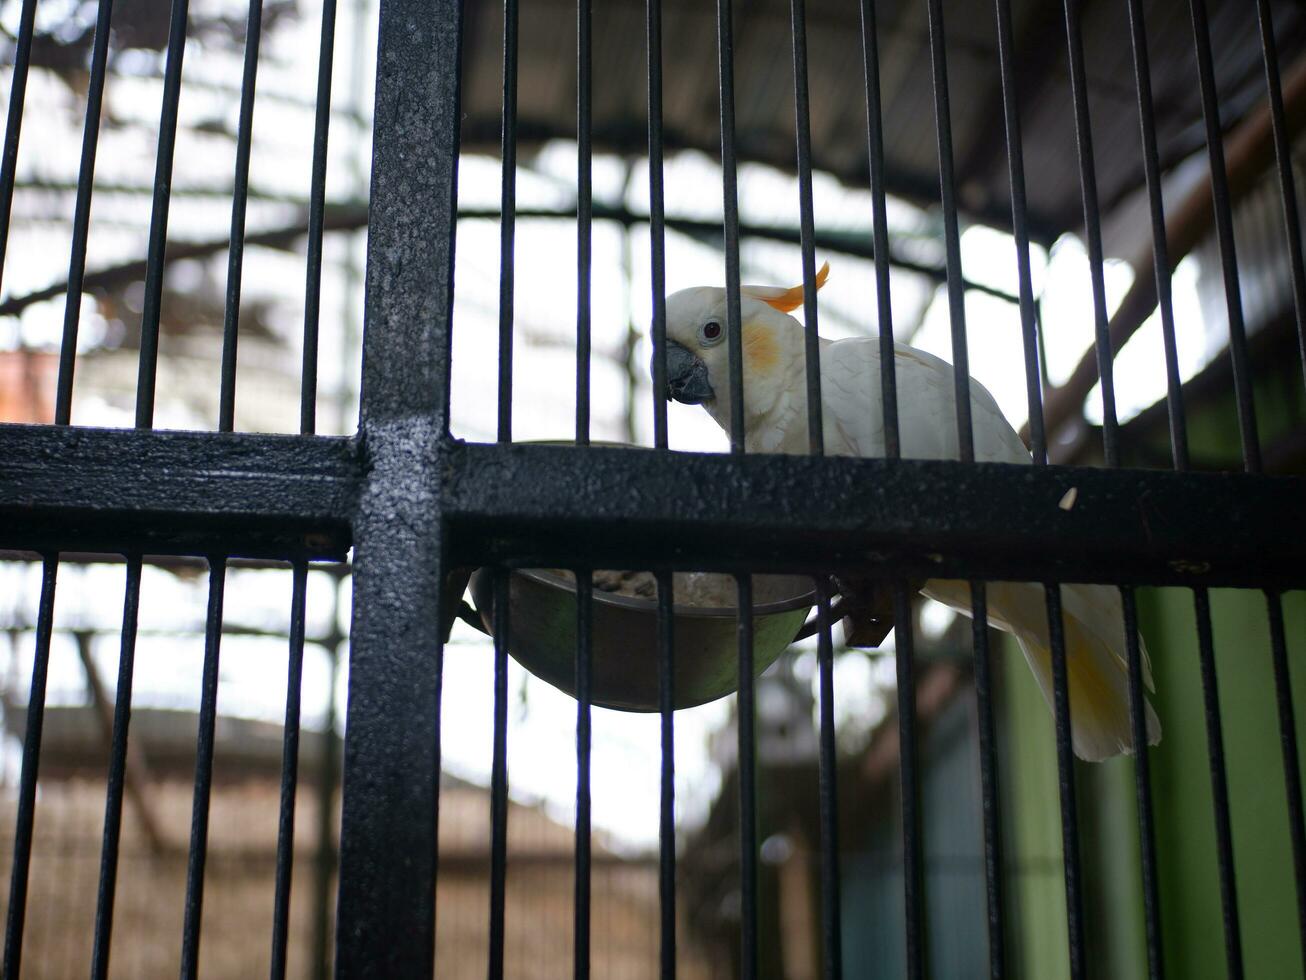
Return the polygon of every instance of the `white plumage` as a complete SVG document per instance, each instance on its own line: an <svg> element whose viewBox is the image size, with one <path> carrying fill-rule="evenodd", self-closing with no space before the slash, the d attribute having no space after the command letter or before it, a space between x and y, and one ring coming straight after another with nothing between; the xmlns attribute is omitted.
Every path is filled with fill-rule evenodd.
<svg viewBox="0 0 1306 980"><path fill-rule="evenodd" d="M1133 749L1128 710L1126 649L1120 595L1114 587L1070 584L1061 588L1064 619L1074 749L1081 758L1097 761ZM742 292L746 449L751 452L808 453L803 326L786 313L802 303L802 289L744 286ZM823 432L826 454L871 457L885 454L878 338L820 341ZM910 459L958 459L959 455L952 366L936 356L901 344L894 344L901 454ZM704 366L713 393L703 406L728 432L730 416L724 289L700 287L673 294L667 304L667 337ZM1043 586L1030 583L994 582L987 587L989 624L1014 634L1048 702L1053 703L1051 656ZM987 389L971 378L970 391L974 448L976 461L1029 464L1031 456ZM965 581L931 580L921 592L970 616L970 589ZM1149 744L1160 740L1161 726L1150 704L1145 706ZM1149 690L1153 684L1145 649L1142 666ZM674 378L671 395L678 397Z"/></svg>

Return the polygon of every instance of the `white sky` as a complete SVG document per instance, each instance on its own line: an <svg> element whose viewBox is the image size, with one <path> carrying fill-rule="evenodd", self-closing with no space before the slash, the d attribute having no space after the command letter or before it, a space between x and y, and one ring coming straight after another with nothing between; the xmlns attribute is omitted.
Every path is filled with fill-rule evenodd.
<svg viewBox="0 0 1306 980"><path fill-rule="evenodd" d="M574 419L575 227L569 221L521 221L517 232L514 433L517 439L570 439ZM290 29L264 34L251 186L268 193L304 196L308 186L313 113L292 102L312 100L319 24L311 10ZM452 423L457 436L484 441L495 434L499 228L494 221L465 221L458 227ZM593 250L593 436L621 439L625 376L610 355L620 351L629 321L643 330L650 313L648 229L636 225L629 238L631 280L623 277L621 228L597 222ZM206 582L146 569L134 703L194 708L198 702ZM596 709L593 723L594 823L632 846L651 846L658 832L658 719ZM574 701L511 666L510 778L514 796L540 799L565 818L574 801ZM446 654L443 752L451 772L488 782L492 718L492 658L486 638L459 624ZM1035 292L1042 295L1049 372L1054 383L1064 380L1093 339L1088 261L1078 240L1065 237L1047 254L1036 248L1032 257ZM107 109L116 119L140 122L105 134L96 184L146 182L153 169L160 65L144 56L128 67L141 77L110 79ZM966 303L971 368L1015 425L1026 417L1019 315L1015 305L976 293ZM83 102L39 70L30 79L19 179L74 180ZM219 710L279 721L285 698L285 642L228 636L223 645ZM62 569L56 622L111 630L94 648L101 675L113 684L122 593L122 567ZM66 275L68 223L33 221L34 201L48 211L50 198L19 194L3 286L11 297ZM250 248L245 263L245 298L267 300L296 366L303 307L303 246L298 254ZM323 393L357 375L358 355L342 326L362 310L361 290L346 290L344 242L328 240L320 376ZM729 717L728 699L677 715L677 786L682 818L701 817L719 781L706 752L707 737ZM188 44L181 112L185 123L216 120L235 130L240 60ZM876 332L872 263L832 254L830 283L820 294L822 333L835 337ZM102 193L94 201L89 269L143 255L150 199ZM370 114L374 22L349 3L339 14L333 104L344 109L353 97ZM942 288L906 272L893 274L893 299L898 337L923 313L914 344L950 360L948 309ZM1122 421L1164 396L1159 326L1152 318L1116 360L1117 398ZM287 623L291 587L288 573L233 571L226 590L229 622L277 629ZM850 656L838 661L837 712L846 729L862 730L883 714L883 692L893 687L892 663ZM667 160L667 215L720 220L719 169L707 157L686 153ZM739 179L741 216L745 222L794 226L797 221L797 181L762 167L743 166ZM575 147L548 145L518 176L519 207L566 207L574 200ZM184 132L178 140L174 187L229 187L235 146L223 137ZM972 226L961 237L966 276L1014 294L1017 288L1013 242L1003 233ZM1188 259L1174 276L1181 374L1192 375L1212 354L1197 307L1195 263ZM358 198L368 159L368 134L333 120L328 199ZM814 205L818 227L870 232L870 196L817 174ZM673 233L667 239L667 291L725 281L721 254ZM206 239L226 235L228 198L174 198L170 230L175 238ZM800 279L797 248L746 239L742 252L744 281L789 285ZM0 348L58 345L63 299L31 307L19 322L0 321ZM673 448L720 451L726 439L701 409L672 404L670 422ZM459 201L468 208L498 207L500 168L496 159L468 156L462 163ZM39 568L0 564L0 617L33 616L39 585ZM50 703L81 703L85 688L70 637L56 636L50 676ZM311 646L304 662L304 724L320 726L328 683L328 658ZM934 258L931 242L912 238L931 229L934 218L891 200L890 223L900 248ZM131 404L83 394L73 420L102 425L131 425ZM635 357L639 372L637 440L651 444L650 349L642 336ZM619 202L623 195L623 164L602 156L593 167L595 201ZM163 400L157 413L160 427L214 428L180 401ZM250 202L249 231L282 225L295 211L285 204ZM328 579L312 576L310 634L323 629L332 609ZM83 309L82 348L101 343L113 333L88 299ZM25 692L32 648L30 633L5 665L12 685ZM175 267L172 285L225 274L225 254L210 263ZM1129 266L1112 260L1105 271L1112 310L1132 281ZM637 162L624 200L636 212L647 208L647 171ZM255 427L294 432L297 414L262 416ZM211 0L192 11L241 10L241 5ZM38 16L58 20L66 5L46 1ZM258 406L257 392L238 386L238 405ZM926 629L943 630L947 614L929 613ZM323 431L334 431L333 412L322 410ZM1094 391L1086 414L1101 418ZM73 196L58 197L70 217ZM813 674L810 653L799 672Z"/></svg>

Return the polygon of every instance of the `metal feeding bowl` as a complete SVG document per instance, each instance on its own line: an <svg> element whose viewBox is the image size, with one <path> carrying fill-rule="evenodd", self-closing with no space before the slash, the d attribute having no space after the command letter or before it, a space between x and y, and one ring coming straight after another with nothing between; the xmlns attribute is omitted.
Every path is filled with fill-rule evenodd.
<svg viewBox="0 0 1306 980"><path fill-rule="evenodd" d="M591 694L594 705L623 710L658 711L658 605L655 592L650 598L604 591L600 584L593 589L591 648L592 652ZM577 632L577 589L570 575L547 570L517 570L509 573L509 653L530 672L574 697ZM673 605L674 664L673 706L677 709L699 705L732 693L738 685L738 632L735 606L677 603ZM755 674L761 674L798 635L816 598L810 577L755 574L753 620ZM487 631L493 630L493 573L482 567L471 578L472 596ZM712 576L730 584L729 576Z"/></svg>

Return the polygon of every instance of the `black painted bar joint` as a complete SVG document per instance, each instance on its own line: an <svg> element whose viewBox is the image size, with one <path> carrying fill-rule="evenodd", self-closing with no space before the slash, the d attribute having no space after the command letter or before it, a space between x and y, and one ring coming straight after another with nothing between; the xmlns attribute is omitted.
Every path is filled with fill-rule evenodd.
<svg viewBox="0 0 1306 980"><path fill-rule="evenodd" d="M354 977L427 976L433 969L441 665L440 595L443 572L438 481L440 436L435 419L421 417L365 423L359 444L363 461L357 518L347 723L341 820L336 975Z"/></svg>

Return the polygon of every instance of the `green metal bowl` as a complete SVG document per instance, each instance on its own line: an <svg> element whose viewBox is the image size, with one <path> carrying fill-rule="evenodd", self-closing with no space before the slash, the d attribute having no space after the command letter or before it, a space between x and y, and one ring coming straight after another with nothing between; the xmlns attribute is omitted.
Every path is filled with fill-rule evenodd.
<svg viewBox="0 0 1306 980"><path fill-rule="evenodd" d="M595 589L592 597L592 704L621 710L650 712L658 710L658 633L657 600L608 593ZM574 582L545 570L516 570L509 574L509 653L531 673L575 697L577 599ZM736 690L738 682L736 609L677 605L673 606L674 664L674 708L688 708L720 698ZM770 600L753 605L754 673L762 673L796 637L816 599L810 578L797 576L754 575L755 593ZM487 631L493 631L493 573L483 567L472 576L471 588L476 607Z"/></svg>

